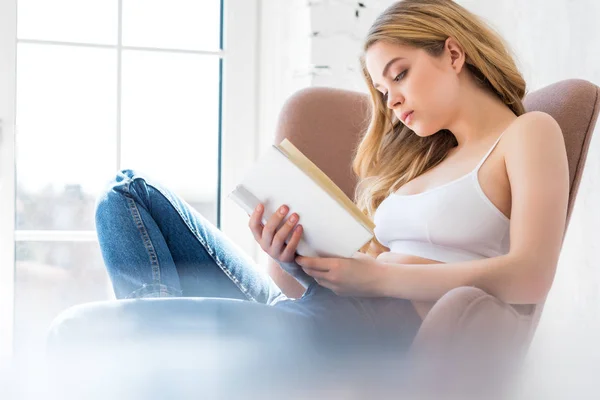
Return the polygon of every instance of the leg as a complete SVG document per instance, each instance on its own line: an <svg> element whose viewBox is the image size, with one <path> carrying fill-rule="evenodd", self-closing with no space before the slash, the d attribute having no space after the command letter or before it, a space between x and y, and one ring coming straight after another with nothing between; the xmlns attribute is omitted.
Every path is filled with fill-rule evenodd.
<svg viewBox="0 0 600 400"><path fill-rule="evenodd" d="M412 342L421 324L421 319L409 300L387 297L365 297L339 296L329 289L314 282L308 288L304 295L299 299L281 299L273 305L277 308L311 317L323 328L323 339L331 337L334 345L341 345L344 339L353 340L376 345L392 345L399 350L407 349Z"/></svg>
<svg viewBox="0 0 600 400"><path fill-rule="evenodd" d="M375 383L384 387L401 383L406 354L421 324L421 320L409 300L385 297L367 298L347 296L340 296L315 282L309 286L303 297L299 299L282 299L274 307L309 317L315 322L317 352L322 357L323 373L333 373L325 379L332 382L339 380L344 383L355 382L361 386Z"/></svg>
<svg viewBox="0 0 600 400"><path fill-rule="evenodd" d="M118 172L106 191L98 199L96 206L96 227L103 257L117 298L161 297L166 296L194 296L242 299L268 304L286 297L266 272L260 270L246 254L200 214L175 194L146 177L142 177L131 170L123 170Z"/></svg>

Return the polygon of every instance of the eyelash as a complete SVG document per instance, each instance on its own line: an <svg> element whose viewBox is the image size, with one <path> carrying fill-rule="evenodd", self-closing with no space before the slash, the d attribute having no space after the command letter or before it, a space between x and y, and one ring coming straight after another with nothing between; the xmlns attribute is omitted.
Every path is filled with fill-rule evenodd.
<svg viewBox="0 0 600 400"><path fill-rule="evenodd" d="M396 82L398 82L401 75L404 77L408 71L408 69L406 69L395 77L394 80ZM382 94L383 101L386 102L387 102L387 97L388 93L384 93L386 94ZM401 77L400 79L402 79Z"/></svg>

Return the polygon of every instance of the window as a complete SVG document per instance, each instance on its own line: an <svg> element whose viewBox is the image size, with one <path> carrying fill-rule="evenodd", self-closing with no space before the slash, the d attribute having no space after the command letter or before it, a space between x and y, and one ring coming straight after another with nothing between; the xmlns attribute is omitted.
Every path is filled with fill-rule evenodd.
<svg viewBox="0 0 600 400"><path fill-rule="evenodd" d="M256 1L234 0L53 0L11 0L0 4L0 25L6 26L11 35L0 39L2 87L12 88L0 95L0 117L3 121L0 173L1 192L0 237L1 326L14 328L0 336L0 358L14 349L17 354L38 354L48 325L60 311L74 304L114 298L95 235L94 201L118 170L131 167L170 187L220 229L222 191L240 178L239 170L255 158L253 121L254 105L248 106L254 96L254 56ZM235 115L230 110L247 106L249 125L226 121ZM245 90L245 101L227 90ZM240 229L242 223L231 222L228 229ZM241 159L234 157L242 148L246 153ZM241 59L248 68L240 71Z"/></svg>

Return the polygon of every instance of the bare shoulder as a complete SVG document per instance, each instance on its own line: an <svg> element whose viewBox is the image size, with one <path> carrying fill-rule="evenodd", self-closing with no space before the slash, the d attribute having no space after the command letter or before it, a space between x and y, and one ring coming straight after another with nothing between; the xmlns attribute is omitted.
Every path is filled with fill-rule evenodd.
<svg viewBox="0 0 600 400"><path fill-rule="evenodd" d="M568 178L568 162L564 137L560 126L552 116L544 112L534 111L518 116L507 133L504 156L507 171L512 187L516 184L531 185L532 180L536 179L540 182L550 182L555 179Z"/></svg>
<svg viewBox="0 0 600 400"><path fill-rule="evenodd" d="M507 137L506 142L510 143L509 147L522 145L526 142L533 140L548 140L554 142L564 142L564 138L560 126L552 116L542 111L532 111L521 115L516 119L507 132Z"/></svg>
<svg viewBox="0 0 600 400"><path fill-rule="evenodd" d="M544 153L548 159L553 159L559 163L562 161L566 162L566 150L564 137L560 126L552 116L544 112L538 111L533 111L520 115L512 124L504 136L503 153L507 168L510 168L509 163L514 163L521 162L525 159L531 159L535 158L534 153Z"/></svg>

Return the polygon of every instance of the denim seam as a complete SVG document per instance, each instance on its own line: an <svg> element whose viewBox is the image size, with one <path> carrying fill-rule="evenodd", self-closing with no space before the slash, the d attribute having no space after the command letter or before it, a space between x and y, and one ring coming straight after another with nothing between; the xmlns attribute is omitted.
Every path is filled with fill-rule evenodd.
<svg viewBox="0 0 600 400"><path fill-rule="evenodd" d="M160 266L157 255L151 240L145 227L134 199L132 197L130 189L130 184L134 181L130 181L126 186L125 184L126 197L134 222L139 231L150 260L152 271L152 279L154 284L161 284L160 273Z"/></svg>
<svg viewBox="0 0 600 400"><path fill-rule="evenodd" d="M191 225L188 220L183 214L177 205L173 202L168 194L164 193L161 189L146 182L146 184L152 187L163 195L180 216L188 228L200 243L205 249L219 267L225 274L240 290L250 301L258 302L249 292L237 279L225 265L214 254L212 248L208 245Z"/></svg>

